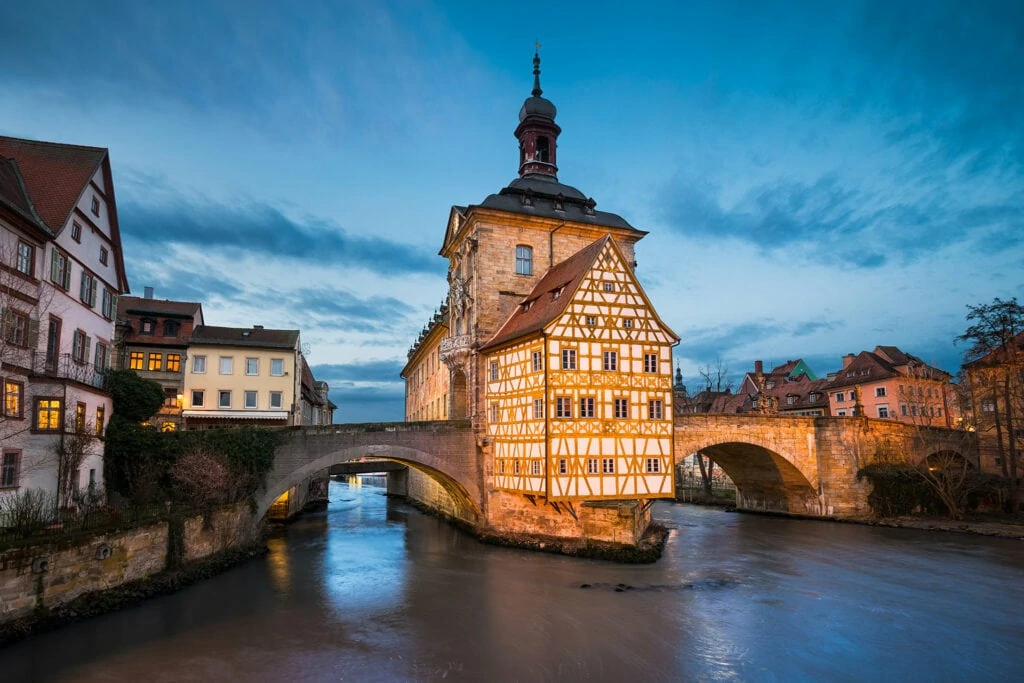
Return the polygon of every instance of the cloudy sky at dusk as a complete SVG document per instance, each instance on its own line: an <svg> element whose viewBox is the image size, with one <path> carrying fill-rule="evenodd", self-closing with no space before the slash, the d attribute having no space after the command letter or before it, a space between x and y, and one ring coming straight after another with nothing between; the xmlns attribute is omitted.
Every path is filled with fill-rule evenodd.
<svg viewBox="0 0 1024 683"><path fill-rule="evenodd" d="M517 175L516 115L532 84L532 44L541 41L544 94L559 107L559 178L651 234L637 246L638 273L663 318L683 339L675 355L692 387L697 366L720 356L737 375L760 357L769 366L803 356L820 375L837 368L842 354L889 343L955 371L962 351L952 340L963 329L965 305L1024 294L1024 2L636 3L628 15L597 3L522 2L514 6L474 2L303 2L299 4L248 2L45 2L0 4L0 134L109 147L132 293L152 285L158 297L202 301L208 324L301 328L317 378L329 381L341 421L402 418L403 388L398 376L410 344L446 294L446 261L437 256L451 204L477 204Z"/></svg>

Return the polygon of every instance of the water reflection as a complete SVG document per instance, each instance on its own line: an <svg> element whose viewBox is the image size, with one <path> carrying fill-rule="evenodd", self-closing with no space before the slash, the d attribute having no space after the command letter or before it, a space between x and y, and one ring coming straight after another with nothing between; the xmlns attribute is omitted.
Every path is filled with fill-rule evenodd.
<svg viewBox="0 0 1024 683"><path fill-rule="evenodd" d="M663 560L654 565L625 566L484 546L449 526L385 496L383 488L332 483L329 511L301 519L272 541L269 555L177 594L26 641L3 651L3 681L40 680L94 681L281 680L431 681L436 680L665 680L1008 680L1017 678L1024 661L1024 626L1018 612L1024 593L1019 577L1024 566L1024 544L995 539L748 516L688 506L658 505L654 513L674 526Z"/></svg>

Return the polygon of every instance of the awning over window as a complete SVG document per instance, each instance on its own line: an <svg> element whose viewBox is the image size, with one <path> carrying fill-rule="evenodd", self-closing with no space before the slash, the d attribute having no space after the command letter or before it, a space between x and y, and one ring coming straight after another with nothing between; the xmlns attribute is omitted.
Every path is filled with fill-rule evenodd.
<svg viewBox="0 0 1024 683"><path fill-rule="evenodd" d="M229 410L185 410L181 413L186 417L220 419L261 420L287 420L289 415L287 411L230 410Z"/></svg>

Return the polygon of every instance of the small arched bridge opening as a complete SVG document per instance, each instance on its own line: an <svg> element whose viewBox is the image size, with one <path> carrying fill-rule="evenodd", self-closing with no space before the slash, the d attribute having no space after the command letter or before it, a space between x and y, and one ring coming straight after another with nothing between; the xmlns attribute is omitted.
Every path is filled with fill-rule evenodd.
<svg viewBox="0 0 1024 683"><path fill-rule="evenodd" d="M419 471L437 483L451 498L455 517L474 525L480 518L482 503L482 480L472 431L468 423L449 421L428 423L377 423L346 425L326 425L287 429L277 450L273 470L267 475L265 488L257 495L256 514L261 518L279 496L317 473L342 463L357 462L372 459L393 462Z"/></svg>

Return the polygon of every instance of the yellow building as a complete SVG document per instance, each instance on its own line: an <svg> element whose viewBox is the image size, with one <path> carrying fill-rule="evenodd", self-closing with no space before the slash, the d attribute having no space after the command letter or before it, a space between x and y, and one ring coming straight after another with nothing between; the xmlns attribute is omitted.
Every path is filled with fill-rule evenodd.
<svg viewBox="0 0 1024 683"><path fill-rule="evenodd" d="M400 374L405 381L405 421L420 421L449 420L450 371L440 360L440 348L442 340L447 336L448 329L445 319L446 308L442 306L441 311L433 317L409 352L408 361Z"/></svg>
<svg viewBox="0 0 1024 683"><path fill-rule="evenodd" d="M489 342L478 349L487 364L487 432L493 441L494 488L541 496L551 501L672 497L672 392L671 348L679 338L660 320L614 239L607 235L549 270Z"/></svg>
<svg viewBox="0 0 1024 683"><path fill-rule="evenodd" d="M302 412L299 404L302 361L298 330L274 330L261 327L243 328L200 326L195 328L189 343L184 386L184 409L185 427L189 429L236 425L243 422L272 426L301 424Z"/></svg>

